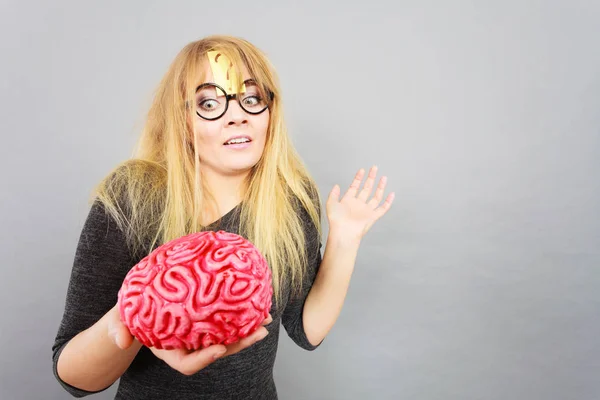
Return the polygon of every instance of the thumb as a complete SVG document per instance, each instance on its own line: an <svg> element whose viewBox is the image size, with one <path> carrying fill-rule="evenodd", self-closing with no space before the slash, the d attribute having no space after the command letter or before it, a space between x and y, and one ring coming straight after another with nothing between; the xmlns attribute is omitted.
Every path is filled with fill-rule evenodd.
<svg viewBox="0 0 600 400"><path fill-rule="evenodd" d="M120 348L124 350L130 347L133 342L133 337L126 325L121 321L119 312L116 306L109 312L108 331L109 335L115 344Z"/></svg>
<svg viewBox="0 0 600 400"><path fill-rule="evenodd" d="M117 328L115 336L115 342L118 347L125 350L131 346L133 342L133 337L125 325L122 324Z"/></svg>
<svg viewBox="0 0 600 400"><path fill-rule="evenodd" d="M340 189L339 185L336 184L331 190L327 201L328 203L337 202L339 201Z"/></svg>

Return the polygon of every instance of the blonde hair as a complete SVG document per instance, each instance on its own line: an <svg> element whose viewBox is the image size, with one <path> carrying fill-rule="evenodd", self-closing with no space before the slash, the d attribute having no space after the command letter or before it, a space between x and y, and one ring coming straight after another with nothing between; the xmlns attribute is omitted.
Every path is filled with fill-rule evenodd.
<svg viewBox="0 0 600 400"><path fill-rule="evenodd" d="M305 275L308 260L304 250L307 246L319 252L318 244L308 241L302 215L308 216L314 225L320 241L321 229L320 197L317 187L293 146L287 132L282 110L281 94L276 73L264 54L249 42L240 38L218 35L191 42L182 49L171 64L157 89L135 152L132 158L118 165L95 188L93 197L100 201L116 221L125 234L134 254L147 254L158 244L208 228L201 225L202 210L207 206L211 195L203 180L198 156L190 142L194 137L189 124L189 113L195 109L185 105L194 104L195 91L208 51L217 50L223 53L231 60L238 75L238 82L242 82L240 66L245 66L252 77L263 90L272 92L273 98L269 108L270 118L264 152L246 180L246 189L240 210L240 229L267 259L272 272L276 302L280 301L284 285L288 283L293 291L298 290Z"/></svg>

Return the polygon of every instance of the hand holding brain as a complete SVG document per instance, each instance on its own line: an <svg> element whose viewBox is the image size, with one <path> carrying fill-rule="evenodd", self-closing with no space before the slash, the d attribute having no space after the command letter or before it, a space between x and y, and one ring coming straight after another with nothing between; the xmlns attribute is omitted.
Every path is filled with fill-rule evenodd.
<svg viewBox="0 0 600 400"><path fill-rule="evenodd" d="M142 344L159 349L181 349L196 350L215 344L232 344L254 332L269 315L273 294L271 273L265 258L252 243L239 235L223 231L207 231L184 236L169 242L157 248L129 271L118 294L118 306L121 319L130 331Z"/></svg>

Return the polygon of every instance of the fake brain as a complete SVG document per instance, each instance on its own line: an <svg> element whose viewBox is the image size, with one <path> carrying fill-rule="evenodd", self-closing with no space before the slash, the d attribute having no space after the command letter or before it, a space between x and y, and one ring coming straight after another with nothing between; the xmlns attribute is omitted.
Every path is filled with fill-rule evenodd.
<svg viewBox="0 0 600 400"><path fill-rule="evenodd" d="M241 236L223 231L207 231L184 236L159 246L129 271L118 294L118 303L121 319L135 337L144 345L161 349L184 348L190 350L200 349L214 344L229 344L234 343L258 329L269 314L273 293L271 272L265 259L254 245Z"/></svg>

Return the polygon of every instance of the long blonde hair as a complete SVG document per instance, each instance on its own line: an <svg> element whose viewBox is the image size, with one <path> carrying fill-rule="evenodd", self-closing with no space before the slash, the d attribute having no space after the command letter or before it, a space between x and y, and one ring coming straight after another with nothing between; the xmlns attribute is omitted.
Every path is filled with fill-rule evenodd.
<svg viewBox="0 0 600 400"><path fill-rule="evenodd" d="M190 104L194 104L195 89L208 51L217 50L225 54L231 60L238 75L238 82L242 82L240 65L244 65L259 87L273 93L265 148L260 160L252 169L245 184L247 188L240 208L240 228L267 259L272 272L276 301L280 302L284 284L289 284L292 290L298 290L305 274L308 261L304 249L308 246L318 252L318 246L315 242L308 243L301 215L306 212L321 238L321 224L320 197L317 187L293 146L287 132L283 116L280 87L274 69L262 52L244 39L228 36L218 35L191 42L182 49L171 64L157 89L135 152L132 158L115 167L95 188L93 197L101 202L125 233L134 254L146 255L157 245L190 233L207 229L201 223L202 210L207 206L210 193L203 180L198 156L189 140L194 140L189 123Z"/></svg>

